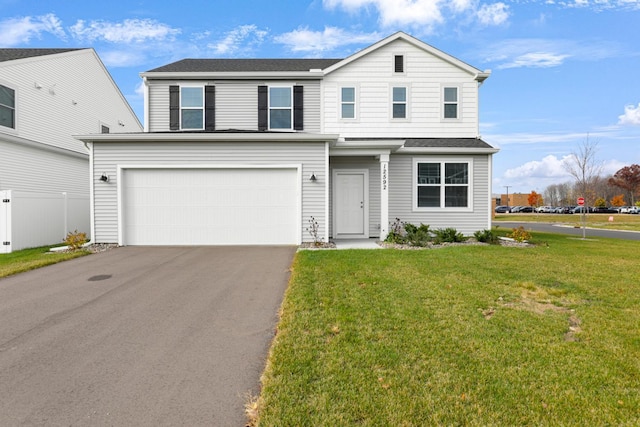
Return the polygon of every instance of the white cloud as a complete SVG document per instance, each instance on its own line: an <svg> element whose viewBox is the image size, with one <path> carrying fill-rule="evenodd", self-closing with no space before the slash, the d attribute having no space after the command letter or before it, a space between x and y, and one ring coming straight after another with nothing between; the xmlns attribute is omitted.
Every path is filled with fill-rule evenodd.
<svg viewBox="0 0 640 427"><path fill-rule="evenodd" d="M628 55L620 45L606 41L594 40L585 41L542 39L506 39L488 46L479 53L486 62L497 62L497 69L518 68L524 67L543 68L556 67L561 65L569 59L576 61L599 61L610 58Z"/></svg>
<svg viewBox="0 0 640 427"><path fill-rule="evenodd" d="M61 22L57 16L53 14L47 14L40 16L27 16L19 18L13 18L0 21L0 46L7 47L27 43L33 38L40 38L43 33L50 33L61 39L65 39L66 35L62 27Z"/></svg>
<svg viewBox="0 0 640 427"><path fill-rule="evenodd" d="M496 3L488 5L482 5L478 11L477 15L481 24L489 26L492 25L500 25L504 23L508 20L509 14L508 10L508 6L503 3Z"/></svg>
<svg viewBox="0 0 640 427"><path fill-rule="evenodd" d="M498 69L520 68L524 67L533 68L546 68L555 67L561 65L567 57L571 56L567 54L560 54L548 52L531 52L515 57L509 62L504 63L498 66Z"/></svg>
<svg viewBox="0 0 640 427"><path fill-rule="evenodd" d="M506 170L503 177L510 179L529 178L565 178L570 176L564 168L564 160L570 157L569 155L565 156L561 159L560 159L554 155L548 155L541 160L536 160L530 161L518 167Z"/></svg>
<svg viewBox="0 0 640 427"><path fill-rule="evenodd" d="M441 0L323 0L324 6L329 9L342 8L353 14L364 9L365 11L374 10L378 13L378 20L383 27L412 27L423 33L430 33L435 26L445 24L448 20L459 22L456 15L467 13L474 15L482 25L502 25L509 17L508 6L503 3L486 4L480 5L479 0L455 0L448 2Z"/></svg>
<svg viewBox="0 0 640 427"><path fill-rule="evenodd" d="M101 52L100 57L105 65L109 67L127 67L139 65L144 63L147 57L142 53L130 50L112 50L114 51Z"/></svg>
<svg viewBox="0 0 640 427"><path fill-rule="evenodd" d="M619 120L618 124L623 125L640 125L640 102L637 107L632 106L634 105L629 105L625 106L625 110L624 114L619 116Z"/></svg>
<svg viewBox="0 0 640 427"><path fill-rule="evenodd" d="M208 48L214 51L215 55L229 55L234 53L241 49L246 50L248 47L261 45L268 33L268 31L259 29L254 25L243 25L227 33L225 37L219 41L215 43L208 44Z"/></svg>
<svg viewBox="0 0 640 427"><path fill-rule="evenodd" d="M301 28L275 37L274 41L286 45L292 52L315 52L320 53L334 50L337 48L353 44L372 43L380 39L379 33L363 33L365 34L351 33L343 29L332 27L325 27L324 31L312 31L307 28Z"/></svg>
<svg viewBox="0 0 640 427"><path fill-rule="evenodd" d="M113 43L139 43L151 41L161 41L172 40L182 31L150 19L126 19L120 22L92 21L88 23L83 20L79 20L68 29L74 37L80 40L91 42L98 40L102 40Z"/></svg>

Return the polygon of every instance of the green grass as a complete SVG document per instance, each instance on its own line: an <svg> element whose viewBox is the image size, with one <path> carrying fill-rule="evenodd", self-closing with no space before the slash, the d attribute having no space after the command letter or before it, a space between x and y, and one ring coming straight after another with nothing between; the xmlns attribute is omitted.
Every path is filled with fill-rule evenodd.
<svg viewBox="0 0 640 427"><path fill-rule="evenodd" d="M595 228L618 230L640 231L640 215L622 214L586 214L587 226ZM524 214L516 213L514 214L495 214L494 222L507 221L541 222L552 223L560 223L575 226L582 226L582 214ZM609 221L609 217L613 217L613 221Z"/></svg>
<svg viewBox="0 0 640 427"><path fill-rule="evenodd" d="M460 425L479 426L529 425L544 426L605 425L640 425L640 309L640 247L637 242L613 240L584 241L557 235L534 233L536 248L514 248L494 246L471 246L415 251L390 250L306 251L297 253L277 332L263 378L263 390L257 404L260 426L388 426Z"/></svg>
<svg viewBox="0 0 640 427"><path fill-rule="evenodd" d="M91 252L84 250L80 250L72 252L50 252L50 246L34 248L16 251L9 254L0 254L0 278L34 269L53 264L70 259L75 258L89 254Z"/></svg>

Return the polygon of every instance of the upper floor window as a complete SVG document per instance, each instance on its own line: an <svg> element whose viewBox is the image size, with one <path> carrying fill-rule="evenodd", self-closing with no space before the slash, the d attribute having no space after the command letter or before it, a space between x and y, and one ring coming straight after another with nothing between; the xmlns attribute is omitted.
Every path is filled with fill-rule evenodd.
<svg viewBox="0 0 640 427"><path fill-rule="evenodd" d="M394 119L399 118L407 118L407 87L392 87L392 116Z"/></svg>
<svg viewBox="0 0 640 427"><path fill-rule="evenodd" d="M404 73L404 55L394 55L394 72L397 73Z"/></svg>
<svg viewBox="0 0 640 427"><path fill-rule="evenodd" d="M110 129L109 127L105 125L101 125L101 132L102 134L106 134L110 133Z"/></svg>
<svg viewBox="0 0 640 427"><path fill-rule="evenodd" d="M468 208L471 206L470 201L470 182L469 178L470 162L424 161L415 161L414 171L416 179L415 196L415 208Z"/></svg>
<svg viewBox="0 0 640 427"><path fill-rule="evenodd" d="M204 129L204 89L202 86L194 87L185 86L180 88L180 119L181 129L190 130L200 130Z"/></svg>
<svg viewBox="0 0 640 427"><path fill-rule="evenodd" d="M15 91L12 89L2 85L0 85L0 126L2 126L10 128L15 129Z"/></svg>
<svg viewBox="0 0 640 427"><path fill-rule="evenodd" d="M283 129L288 130L293 129L293 94L292 87L279 87L269 87L269 129Z"/></svg>
<svg viewBox="0 0 640 427"><path fill-rule="evenodd" d="M444 119L455 119L459 118L458 105L458 87L444 87L444 107Z"/></svg>
<svg viewBox="0 0 640 427"><path fill-rule="evenodd" d="M342 87L341 90L341 118L346 119L354 119L356 111L355 110L356 106L355 97L355 87Z"/></svg>

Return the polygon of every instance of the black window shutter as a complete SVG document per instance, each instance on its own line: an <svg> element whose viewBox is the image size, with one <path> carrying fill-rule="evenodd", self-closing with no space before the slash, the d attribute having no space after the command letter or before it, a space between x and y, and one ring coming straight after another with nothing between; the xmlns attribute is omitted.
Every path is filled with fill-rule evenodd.
<svg viewBox="0 0 640 427"><path fill-rule="evenodd" d="M261 131L266 131L268 128L268 86L258 86L258 129Z"/></svg>
<svg viewBox="0 0 640 427"><path fill-rule="evenodd" d="M304 130L303 117L303 86L294 86L293 89L294 116L294 130Z"/></svg>
<svg viewBox="0 0 640 427"><path fill-rule="evenodd" d="M179 130L179 95L179 86L173 85L169 87L169 97L170 107L169 105L170 113L170 130Z"/></svg>
<svg viewBox="0 0 640 427"><path fill-rule="evenodd" d="M205 131L215 131L215 86L207 85L205 88Z"/></svg>
<svg viewBox="0 0 640 427"><path fill-rule="evenodd" d="M395 55L395 61L394 68L395 72L401 73L404 72L404 56L402 55Z"/></svg>

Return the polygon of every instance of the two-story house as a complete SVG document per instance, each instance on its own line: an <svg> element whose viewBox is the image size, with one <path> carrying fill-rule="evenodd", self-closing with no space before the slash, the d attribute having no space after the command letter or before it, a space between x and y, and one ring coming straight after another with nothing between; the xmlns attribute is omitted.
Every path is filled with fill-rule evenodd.
<svg viewBox="0 0 640 427"><path fill-rule="evenodd" d="M318 224L318 237L324 240L346 238L385 238L395 217L407 222L428 224L434 228L453 227L468 235L491 226L491 181L492 155L498 151L479 138L479 87L489 75L400 31L345 59L186 59L142 73L145 86L145 133L78 136L91 147L94 241L134 245L284 244L297 244L315 239L308 230L312 221ZM99 181L103 174L110 178L105 182Z"/></svg>
<svg viewBox="0 0 640 427"><path fill-rule="evenodd" d="M0 253L7 253L22 248L61 243L67 233L75 231L90 233L90 217L89 152L85 144L74 138L75 134L110 132L142 132L142 126L94 50L90 49L33 49L7 48L0 51Z"/></svg>

